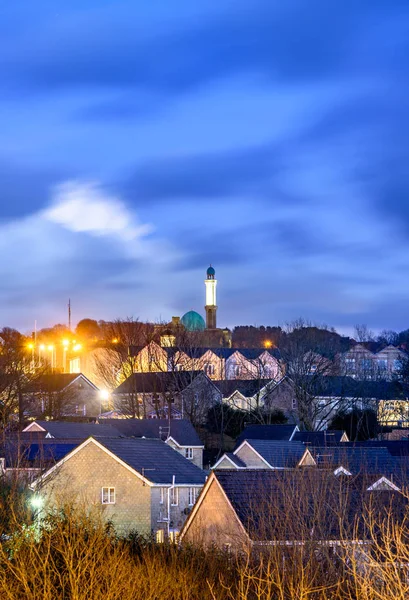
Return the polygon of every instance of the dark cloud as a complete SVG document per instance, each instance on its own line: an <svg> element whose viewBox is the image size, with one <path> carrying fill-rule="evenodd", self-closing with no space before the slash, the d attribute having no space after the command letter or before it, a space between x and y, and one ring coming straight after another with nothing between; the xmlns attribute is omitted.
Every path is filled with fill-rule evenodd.
<svg viewBox="0 0 409 600"><path fill-rule="evenodd" d="M63 171L55 169L44 169L36 168L26 165L21 165L9 162L0 161L0 221L18 218L24 215L32 213L48 204L50 193L50 187L59 181L63 176Z"/></svg>
<svg viewBox="0 0 409 600"><path fill-rule="evenodd" d="M113 87L134 86L169 93L179 93L208 81L238 73L249 72L264 73L275 81L309 80L344 72L346 67L352 67L360 49L361 32L374 17L382 21L387 8L389 17L402 12L402 2L358 2L351 0L335 5L324 0L296 1L276 4L266 0L226 5L219 15L201 19L161 35L147 25L147 31L143 37L129 26L133 19L144 19L136 5L129 11L128 22L114 19L113 27L120 27L116 32L105 21L90 29L90 20L70 18L65 21L57 21L50 35L50 23L43 25L48 34L45 44L43 27L25 43L35 45L37 51L27 54L28 46L16 50L10 41L0 62L3 84L6 89L19 88L45 90L72 87L108 86Z"/></svg>

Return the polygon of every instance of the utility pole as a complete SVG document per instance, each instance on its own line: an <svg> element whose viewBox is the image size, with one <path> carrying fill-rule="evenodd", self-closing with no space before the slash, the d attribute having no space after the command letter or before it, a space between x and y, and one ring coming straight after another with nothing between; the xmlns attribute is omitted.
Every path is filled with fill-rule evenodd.
<svg viewBox="0 0 409 600"><path fill-rule="evenodd" d="M68 328L71 332L71 302L69 297L68 306Z"/></svg>

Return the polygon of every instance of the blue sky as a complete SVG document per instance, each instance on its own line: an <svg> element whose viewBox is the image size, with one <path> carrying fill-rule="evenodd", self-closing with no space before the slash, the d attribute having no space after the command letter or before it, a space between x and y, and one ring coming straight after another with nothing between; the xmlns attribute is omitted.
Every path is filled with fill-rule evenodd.
<svg viewBox="0 0 409 600"><path fill-rule="evenodd" d="M282 3L265 0L143 2L138 0L70 0L3 2L0 12L0 291L1 323L30 331L36 318L39 327L66 321L66 303L71 296L74 321L87 317L106 319L131 316L158 321L193 308L203 313L205 269L212 262L218 278L219 325L250 324L283 324L300 316L347 331L357 323L366 323L375 330L408 328L409 277L409 2L396 0L288 0Z"/></svg>

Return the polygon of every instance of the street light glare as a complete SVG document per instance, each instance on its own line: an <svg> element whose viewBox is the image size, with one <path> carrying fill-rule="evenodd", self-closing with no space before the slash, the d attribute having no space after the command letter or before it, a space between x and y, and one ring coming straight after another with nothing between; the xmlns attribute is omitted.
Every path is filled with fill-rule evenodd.
<svg viewBox="0 0 409 600"><path fill-rule="evenodd" d="M102 400L108 400L110 395L108 390L100 390L100 396Z"/></svg>
<svg viewBox="0 0 409 600"><path fill-rule="evenodd" d="M62 342L64 347L67 347L69 344L69 340L65 339L64 338L63 342Z"/></svg>
<svg viewBox="0 0 409 600"><path fill-rule="evenodd" d="M48 348L49 351L53 351L54 350L54 346L53 345L49 345Z"/></svg>
<svg viewBox="0 0 409 600"><path fill-rule="evenodd" d="M36 509L40 509L43 505L44 503L44 499L39 495L35 495L31 498L30 502L31 506Z"/></svg>
<svg viewBox="0 0 409 600"><path fill-rule="evenodd" d="M76 344L73 348L74 351L80 351L82 347L82 345L80 344Z"/></svg>

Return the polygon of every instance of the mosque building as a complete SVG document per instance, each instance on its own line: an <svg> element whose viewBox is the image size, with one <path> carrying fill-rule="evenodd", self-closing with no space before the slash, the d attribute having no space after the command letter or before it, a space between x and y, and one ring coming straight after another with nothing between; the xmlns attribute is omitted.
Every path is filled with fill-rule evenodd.
<svg viewBox="0 0 409 600"><path fill-rule="evenodd" d="M231 332L228 328L223 329L217 328L217 310L216 293L217 281L215 277L215 269L210 265L206 272L205 287L205 316L206 320L197 312L193 310L188 311L181 317L172 317L172 321L166 326L166 330L162 332L161 341L161 346L173 346L175 343L177 328L183 328L183 330L194 334L195 341L195 345L203 347L231 347Z"/></svg>

